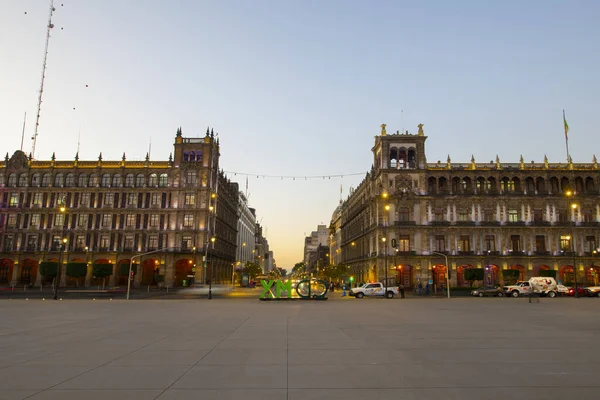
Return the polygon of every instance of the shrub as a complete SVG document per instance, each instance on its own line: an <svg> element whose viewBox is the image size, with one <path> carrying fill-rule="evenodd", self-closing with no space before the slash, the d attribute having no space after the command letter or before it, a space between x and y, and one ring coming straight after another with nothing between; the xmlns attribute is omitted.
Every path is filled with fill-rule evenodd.
<svg viewBox="0 0 600 400"><path fill-rule="evenodd" d="M556 278L557 272L558 271L552 270L540 270L539 272L539 276L542 277L549 277Z"/></svg>
<svg viewBox="0 0 600 400"><path fill-rule="evenodd" d="M111 264L94 264L93 266L92 275L97 278L104 278L108 276L112 275L113 269L113 265Z"/></svg>
<svg viewBox="0 0 600 400"><path fill-rule="evenodd" d="M127 264L122 263L121 265L120 263L120 275L128 275L129 271L129 266L128 262ZM137 265L139 264L133 263L132 266L132 270L135 276L136 273L137 275Z"/></svg>
<svg viewBox="0 0 600 400"><path fill-rule="evenodd" d="M46 278L52 278L56 277L57 273L58 266L58 262L41 262L39 266L41 275Z"/></svg>

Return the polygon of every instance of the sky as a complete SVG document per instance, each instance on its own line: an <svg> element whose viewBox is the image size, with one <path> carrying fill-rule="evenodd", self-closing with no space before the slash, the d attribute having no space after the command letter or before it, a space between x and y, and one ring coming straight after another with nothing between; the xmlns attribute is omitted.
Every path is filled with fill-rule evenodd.
<svg viewBox="0 0 600 400"><path fill-rule="evenodd" d="M425 124L427 162L445 161L449 154L453 162L486 162L499 156L501 162L536 161L565 162L566 156L562 109L569 124L569 149L574 162L591 162L593 155L600 156L598 129L600 125L600 1L512 0L404 1L270 0L168 1L146 0L56 0L35 156L40 159L73 160L79 144L80 159L120 159L125 151L128 160L142 160L151 148L151 160L166 160L172 151L176 129L181 125L184 137L202 137L209 126L218 133L221 147L220 166L245 192L248 179L249 205L255 209L278 266L289 269L303 258L304 238L320 224L328 225L340 198L347 198L350 188L358 186L373 163L371 148L383 122L389 133L408 130L415 134L419 123ZM23 150L31 153L50 0L3 0L0 21L0 153L5 154L20 149L24 116L27 112Z"/></svg>

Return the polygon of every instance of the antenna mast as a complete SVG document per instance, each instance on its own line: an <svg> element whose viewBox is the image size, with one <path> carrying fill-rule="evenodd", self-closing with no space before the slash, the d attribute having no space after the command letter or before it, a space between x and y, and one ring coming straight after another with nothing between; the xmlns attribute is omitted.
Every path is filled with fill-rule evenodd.
<svg viewBox="0 0 600 400"><path fill-rule="evenodd" d="M25 110L24 117L22 132L22 137L20 150L23 151L24 135L25 133L26 117L27 114Z"/></svg>
<svg viewBox="0 0 600 400"><path fill-rule="evenodd" d="M39 92L37 112L36 118L35 129L32 139L33 142L31 155L33 159L35 156L35 150L38 133L40 115L41 111L42 96L43 92L47 60L48 50L50 35L50 31L54 26L52 23L52 16L55 9L53 5L53 0L51 0L50 5L50 9L47 27L47 31L45 45L41 83Z"/></svg>

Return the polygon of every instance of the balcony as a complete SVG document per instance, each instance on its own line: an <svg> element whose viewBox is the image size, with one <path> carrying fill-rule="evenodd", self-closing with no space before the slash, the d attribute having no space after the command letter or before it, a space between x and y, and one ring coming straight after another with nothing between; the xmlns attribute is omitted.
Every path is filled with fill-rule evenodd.
<svg viewBox="0 0 600 400"><path fill-rule="evenodd" d="M416 221L404 220L406 221L394 221L394 226L414 226L416 225Z"/></svg>
<svg viewBox="0 0 600 400"><path fill-rule="evenodd" d="M456 220L455 225L460 226L473 226L475 225L475 221L457 221Z"/></svg>
<svg viewBox="0 0 600 400"><path fill-rule="evenodd" d="M433 226L449 226L450 224L450 222L448 221L444 221L434 220L429 223Z"/></svg>
<svg viewBox="0 0 600 400"><path fill-rule="evenodd" d="M500 222L498 221L480 221L480 225L483 226L499 226L500 224Z"/></svg>
<svg viewBox="0 0 600 400"><path fill-rule="evenodd" d="M510 250L507 252L507 256L521 256L525 255L525 252L523 251L514 251Z"/></svg>
<svg viewBox="0 0 600 400"><path fill-rule="evenodd" d="M533 220L535 221L531 221L531 225L538 226L551 226L551 222L549 221L537 220Z"/></svg>
<svg viewBox="0 0 600 400"><path fill-rule="evenodd" d="M548 251L544 250L537 250L533 252L534 255L539 256L548 256L552 254Z"/></svg>
<svg viewBox="0 0 600 400"><path fill-rule="evenodd" d="M470 256L474 255L474 251L458 251L457 254L461 256Z"/></svg>
<svg viewBox="0 0 600 400"><path fill-rule="evenodd" d="M525 226L525 221L508 221L507 220L506 225L511 226Z"/></svg>

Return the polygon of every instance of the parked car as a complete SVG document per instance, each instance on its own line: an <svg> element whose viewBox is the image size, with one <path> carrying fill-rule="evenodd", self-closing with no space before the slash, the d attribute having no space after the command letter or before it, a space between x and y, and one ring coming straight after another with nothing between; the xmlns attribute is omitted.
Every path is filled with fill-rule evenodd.
<svg viewBox="0 0 600 400"><path fill-rule="evenodd" d="M588 293L587 288L581 286L577 286L577 291L580 297L584 297L588 296ZM567 295L570 296L574 296L575 294L575 288L573 287L568 287L569 290L568 291Z"/></svg>
<svg viewBox="0 0 600 400"><path fill-rule="evenodd" d="M562 296L566 296L570 294L569 293L570 288L564 285L560 284L558 284L556 288L557 290L557 294Z"/></svg>
<svg viewBox="0 0 600 400"><path fill-rule="evenodd" d="M481 297L488 296L501 297L505 296L503 291L500 287L494 286L484 286L476 289L472 290L471 295Z"/></svg>
<svg viewBox="0 0 600 400"><path fill-rule="evenodd" d="M504 289L506 294L514 297L518 297L521 295L530 295L535 294L543 296L555 297L557 293L557 283L555 279L551 277L533 277L526 281L520 281L513 285L506 286Z"/></svg>
<svg viewBox="0 0 600 400"><path fill-rule="evenodd" d="M349 295L360 299L366 296L372 297L375 296L383 296L387 298L392 298L399 293L398 287L387 286L389 287L385 288L383 284L378 282L373 283L368 283L363 285L359 287L350 289Z"/></svg>
<svg viewBox="0 0 600 400"><path fill-rule="evenodd" d="M592 286L586 288L585 287L587 296L594 297L600 297L600 286Z"/></svg>

